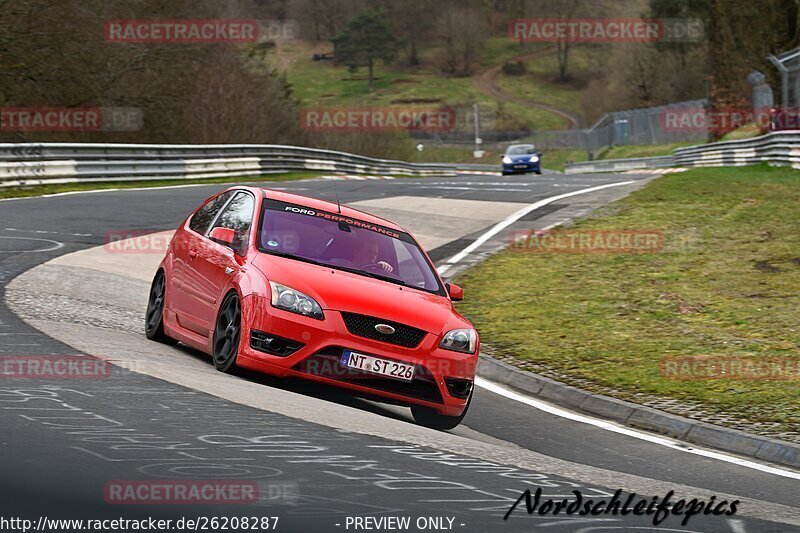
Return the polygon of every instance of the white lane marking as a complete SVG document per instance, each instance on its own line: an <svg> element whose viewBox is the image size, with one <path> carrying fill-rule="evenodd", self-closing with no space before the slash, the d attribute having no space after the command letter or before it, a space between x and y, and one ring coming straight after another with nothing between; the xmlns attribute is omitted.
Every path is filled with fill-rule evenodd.
<svg viewBox="0 0 800 533"><path fill-rule="evenodd" d="M454 190L483 191L493 191L516 192L532 192L532 189L514 188L500 188L480 187L458 186L450 186L421 185L414 187L417 189L431 189Z"/></svg>
<svg viewBox="0 0 800 533"><path fill-rule="evenodd" d="M554 202L564 198L601 190L606 188L620 186L635 183L634 179L628 181L611 183L570 192L554 196L540 200L510 215L505 219L494 226L457 254L453 256L441 266L436 269L441 276L448 270L495 235L529 213L543 206Z"/></svg>
<svg viewBox="0 0 800 533"><path fill-rule="evenodd" d="M45 252L56 250L61 248L65 245L60 242L49 239L29 237L20 237L0 236L0 239L18 240L39 241L51 243L54 245L46 248L30 250L0 250L0 253L22 253Z"/></svg>
<svg viewBox="0 0 800 533"><path fill-rule="evenodd" d="M722 461L763 472L793 479L800 479L800 472L795 472L758 463L719 452L691 447L686 443L639 431L596 418L572 412L510 390L500 385L480 377L475 377L475 385L507 398L527 405L556 416L597 427L604 430L613 432L667 447L676 450Z"/></svg>
<svg viewBox="0 0 800 533"><path fill-rule="evenodd" d="M523 186L521 185L529 186L540 185L540 183L535 181L489 181L485 182L477 181L461 181L459 180L454 183L464 186L485 186L489 185L494 186ZM437 185L451 185L453 181L444 182L442 181L426 181L425 184L430 186Z"/></svg>
<svg viewBox="0 0 800 533"><path fill-rule="evenodd" d="M4 343L4 346L8 347L9 346L39 346L39 344L37 343Z"/></svg>
<svg viewBox="0 0 800 533"><path fill-rule="evenodd" d="M346 180L393 180L396 178L391 176L385 175L362 175L340 174L328 176L324 175L318 177L323 179Z"/></svg>
<svg viewBox="0 0 800 533"><path fill-rule="evenodd" d="M11 228L7 227L2 229L6 231L23 232L29 233L46 234L67 235L69 236L88 237L96 236L92 234L80 233L67 233L55 231L43 230L30 230L15 228Z"/></svg>

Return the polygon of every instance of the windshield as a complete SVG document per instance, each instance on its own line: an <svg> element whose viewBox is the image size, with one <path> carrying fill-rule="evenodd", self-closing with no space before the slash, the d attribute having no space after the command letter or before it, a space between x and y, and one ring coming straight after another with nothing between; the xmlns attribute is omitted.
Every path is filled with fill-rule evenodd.
<svg viewBox="0 0 800 533"><path fill-rule="evenodd" d="M535 149L533 145L515 145L508 148L506 153L509 155L520 155L531 154L535 152Z"/></svg>
<svg viewBox="0 0 800 533"><path fill-rule="evenodd" d="M263 210L258 241L260 251L332 267L426 291L444 295L441 285L426 257L409 234L392 229L336 214L312 209L299 205L267 199Z"/></svg>

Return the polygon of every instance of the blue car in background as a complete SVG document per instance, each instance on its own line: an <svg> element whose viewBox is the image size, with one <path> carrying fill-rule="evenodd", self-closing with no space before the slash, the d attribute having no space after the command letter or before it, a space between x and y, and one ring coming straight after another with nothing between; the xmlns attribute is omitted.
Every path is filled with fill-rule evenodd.
<svg viewBox="0 0 800 533"><path fill-rule="evenodd" d="M502 161L502 174L506 175L510 174L535 172L537 174L541 174L541 154L537 152L534 145L530 144L518 144L509 146L504 155Z"/></svg>

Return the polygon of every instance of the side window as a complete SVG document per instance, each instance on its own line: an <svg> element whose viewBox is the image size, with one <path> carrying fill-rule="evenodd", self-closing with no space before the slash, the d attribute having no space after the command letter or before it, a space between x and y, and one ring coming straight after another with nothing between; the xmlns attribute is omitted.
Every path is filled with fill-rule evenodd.
<svg viewBox="0 0 800 533"><path fill-rule="evenodd" d="M250 228L252 224L255 200L251 194L243 192L238 192L218 217L213 227L219 227L232 229L236 232L232 248L239 253L243 253L247 245Z"/></svg>
<svg viewBox="0 0 800 533"><path fill-rule="evenodd" d="M221 194L210 200L202 207L198 210L189 222L190 229L202 235L206 233L210 224L222 207L235 191L230 191L225 193Z"/></svg>

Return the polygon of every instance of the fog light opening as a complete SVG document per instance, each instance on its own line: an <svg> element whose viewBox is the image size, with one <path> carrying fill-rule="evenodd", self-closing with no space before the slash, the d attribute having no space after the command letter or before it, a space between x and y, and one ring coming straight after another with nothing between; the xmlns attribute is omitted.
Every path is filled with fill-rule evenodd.
<svg viewBox="0 0 800 533"><path fill-rule="evenodd" d="M284 357L291 355L304 346L304 344L261 331L255 330L251 330L250 337L250 345L252 349L272 355Z"/></svg>
<svg viewBox="0 0 800 533"><path fill-rule="evenodd" d="M455 378L445 378L445 382L450 395L457 398L464 399L468 397L472 389L472 382L471 380Z"/></svg>

